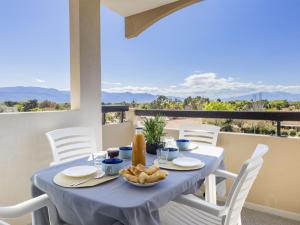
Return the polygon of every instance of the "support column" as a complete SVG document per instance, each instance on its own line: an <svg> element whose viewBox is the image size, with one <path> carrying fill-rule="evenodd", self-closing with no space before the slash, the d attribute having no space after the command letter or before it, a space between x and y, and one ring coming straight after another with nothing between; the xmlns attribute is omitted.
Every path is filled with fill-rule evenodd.
<svg viewBox="0 0 300 225"><path fill-rule="evenodd" d="M70 67L71 75L71 106L73 110L80 110L80 124L83 126L89 126L94 127L97 137L98 148L102 142L101 121L101 98L100 100L101 88L100 51L100 0L69 0L70 20L70 59L71 69Z"/></svg>

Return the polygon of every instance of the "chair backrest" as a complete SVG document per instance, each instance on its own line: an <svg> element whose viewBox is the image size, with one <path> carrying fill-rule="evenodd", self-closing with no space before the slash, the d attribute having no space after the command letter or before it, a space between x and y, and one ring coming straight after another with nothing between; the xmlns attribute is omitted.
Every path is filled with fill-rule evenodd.
<svg viewBox="0 0 300 225"><path fill-rule="evenodd" d="M88 155L97 151L96 146L94 130L92 128L84 127L73 127L69 128L59 129L45 133L48 139L51 147L54 160L54 164L61 163L72 160L80 158Z"/></svg>
<svg viewBox="0 0 300 225"><path fill-rule="evenodd" d="M203 144L216 146L217 142L218 135L220 131L220 127L212 125L204 124L190 124L188 125L184 125L180 127L179 138L182 139L188 139L199 144Z"/></svg>
<svg viewBox="0 0 300 225"><path fill-rule="evenodd" d="M242 208L245 202L249 192L262 166L263 162L263 157L268 151L268 146L266 145L258 144L256 149L251 158L243 163L242 167L238 176L234 183L232 188L229 194L226 202L226 206L229 210L227 215L225 219L224 225L234 225L238 224L238 222Z"/></svg>

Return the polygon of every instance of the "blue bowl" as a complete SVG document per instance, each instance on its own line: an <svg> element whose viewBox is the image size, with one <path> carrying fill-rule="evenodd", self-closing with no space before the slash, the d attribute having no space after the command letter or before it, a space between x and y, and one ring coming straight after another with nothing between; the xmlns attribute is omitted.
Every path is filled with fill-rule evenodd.
<svg viewBox="0 0 300 225"><path fill-rule="evenodd" d="M178 139L177 141L176 139L176 144L180 151L181 150L188 150L190 147L190 140L186 139Z"/></svg>
<svg viewBox="0 0 300 225"><path fill-rule="evenodd" d="M122 169L123 164L123 160L116 158L112 158L110 159L106 159L102 161L102 169L105 173L107 175L117 175L120 169Z"/></svg>
<svg viewBox="0 0 300 225"><path fill-rule="evenodd" d="M167 148L163 148L162 151L168 151L168 155L167 159L168 161L172 161L174 159L178 157L179 152L178 148L175 148L169 147Z"/></svg>
<svg viewBox="0 0 300 225"><path fill-rule="evenodd" d="M126 147L119 147L120 158L125 159L131 159L132 155L132 147L128 146L124 146Z"/></svg>

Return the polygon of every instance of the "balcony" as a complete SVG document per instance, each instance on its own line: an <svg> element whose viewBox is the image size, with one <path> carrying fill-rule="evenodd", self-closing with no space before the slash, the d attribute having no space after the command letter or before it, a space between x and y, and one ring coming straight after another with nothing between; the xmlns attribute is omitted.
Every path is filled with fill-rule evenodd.
<svg viewBox="0 0 300 225"><path fill-rule="evenodd" d="M247 113L225 112L219 113L211 112L181 111L176 114L172 111L142 111L119 106L99 107L101 90L100 53L100 27L99 0L71 0L70 5L70 35L71 89L71 110L58 112L14 113L0 114L0 174L1 180L0 193L1 205L11 205L31 198L31 176L37 171L47 167L52 161L51 149L45 135L50 130L74 126L90 126L96 131L97 147L103 150L112 147L127 145L131 143L134 130L140 116L147 116L160 113L166 116L191 118L201 121L202 118L220 118L274 120L277 125L277 136L222 132L219 136L217 145L225 148L225 163L228 170L238 172L243 161L249 158L257 143L267 144L271 149L266 157L264 165L247 200L243 214L243 221L245 225L295 225L300 223L300 162L300 138L281 137L281 121L300 121L299 113L286 114L276 113ZM107 6L125 17L126 31L126 37L131 38L136 36L153 23L173 12L199 1L199 0L142 1L134 6L130 0L123 1L126 7L118 1L103 0ZM107 113L120 113L120 120L112 124L107 124ZM15 225L30 224L30 218L28 216L8 221ZM165 130L168 136L178 138L179 132L177 127L167 128ZM228 182L228 187L232 184Z"/></svg>
<svg viewBox="0 0 300 225"><path fill-rule="evenodd" d="M264 165L250 193L243 213L245 222L244 224L254 224L253 217L261 218L257 223L259 224L267 218L269 219L264 224L276 224L273 220L282 224L299 224L300 205L298 200L300 197L300 179L298 172L300 169L300 154L299 150L300 142L300 138L290 138L282 137L239 133L221 132L218 139L218 146L225 148L225 161L227 169L234 172L238 172L242 162L250 156L257 143L261 143L269 145L270 151L266 157ZM6 130L5 138L2 142L9 151L1 150L1 174L2 182L0 196L1 204L7 205L16 203L24 200L30 198L30 178L33 173L39 169L47 167L52 160L51 151L46 139L42 134L50 128L41 125L40 130L30 129L30 123L26 129L19 127L17 136L15 130ZM134 128L139 117L138 115L150 115L150 112L131 109L122 107L116 108L111 107L103 110L106 113L120 111L126 112L126 120L120 123L110 124L106 124L102 126L103 131L102 135L103 149L130 144L132 139ZM41 113L37 122L43 124L42 122L49 116L55 117L60 114L63 116L64 112L56 113ZM166 128L167 136L178 138L179 132L177 128ZM9 143L16 139L23 149L14 150ZM24 224L24 220L30 222L28 217L15 220L13 220L13 224ZM32 135L37 135L41 141L32 140L26 141L31 139ZM26 114L28 120L34 114ZM274 217L274 215L284 217L288 219ZM187 117L187 112L181 112ZM11 122L7 119L6 123ZM228 187L232 184L227 183ZM20 116L19 121L23 118ZM12 116L8 114L7 117Z"/></svg>

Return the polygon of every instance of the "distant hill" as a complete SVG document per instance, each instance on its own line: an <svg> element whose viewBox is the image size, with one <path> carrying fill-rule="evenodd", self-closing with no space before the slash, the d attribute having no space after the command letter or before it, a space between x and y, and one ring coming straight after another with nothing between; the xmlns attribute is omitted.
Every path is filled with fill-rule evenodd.
<svg viewBox="0 0 300 225"><path fill-rule="evenodd" d="M69 91L64 91L51 88L31 87L27 87L19 86L17 87L4 87L0 88L0 102L7 101L23 101L33 99L37 99L38 101L49 100L54 102L61 103L70 102L70 95ZM128 92L122 93L116 93L102 92L102 102L107 103L133 102L133 100L138 103L143 103L150 102L156 99L159 95L154 95L147 93L132 93ZM280 100L285 99L291 101L300 101L300 94L295 94L284 92L261 92L262 99L273 100ZM241 96L223 99L224 101L245 100L249 100L253 99L255 94L250 94ZM177 98L182 100L182 98L174 97L170 96L168 97L173 99Z"/></svg>
<svg viewBox="0 0 300 225"><path fill-rule="evenodd" d="M19 86L17 87L6 87L0 88L0 102L7 101L23 101L32 99L36 99L39 101L48 100L53 101L59 103L69 102L70 100L70 95L69 91L62 91L55 89L50 88L30 87L25 87Z"/></svg>
<svg viewBox="0 0 300 225"><path fill-rule="evenodd" d="M296 94L285 92L261 92L259 93L246 95L234 97L223 99L225 101L243 100L247 100L249 101L253 99L254 101L254 96L256 95L257 97L260 93L262 99L265 100L281 100L296 101L300 101L300 94Z"/></svg>
<svg viewBox="0 0 300 225"><path fill-rule="evenodd" d="M122 93L116 93L102 92L102 102L107 103L129 102L131 102L134 100L135 102L142 103L150 102L156 99L158 95L154 95L146 93L132 93L128 92Z"/></svg>
<svg viewBox="0 0 300 225"><path fill-rule="evenodd" d="M70 95L69 91L63 91L55 89L50 88L32 87L27 87L20 86L16 87L6 87L0 88L0 102L7 101L23 101L33 99L37 99L38 101L49 100L54 102L61 103L70 102ZM114 93L102 92L102 102L109 103L129 102L133 101L140 103L146 102L150 102L156 99L158 95L154 95L146 93L132 93L128 92L122 93ZM174 99L176 97L170 97Z"/></svg>

